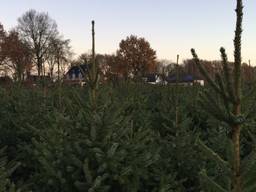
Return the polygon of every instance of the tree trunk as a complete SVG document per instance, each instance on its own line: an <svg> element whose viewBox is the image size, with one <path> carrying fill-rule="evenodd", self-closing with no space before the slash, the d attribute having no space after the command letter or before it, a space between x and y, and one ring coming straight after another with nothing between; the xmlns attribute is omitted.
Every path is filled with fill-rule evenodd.
<svg viewBox="0 0 256 192"><path fill-rule="evenodd" d="M57 61L58 69L58 82L60 82L60 64L59 57Z"/></svg>
<svg viewBox="0 0 256 192"><path fill-rule="evenodd" d="M38 77L40 77L40 74L41 76L39 65L38 67Z"/></svg>
<svg viewBox="0 0 256 192"><path fill-rule="evenodd" d="M240 126L234 126L233 129L232 139L234 147L234 155L233 172L233 192L240 192L242 191L241 186L241 182L240 165Z"/></svg>
<svg viewBox="0 0 256 192"><path fill-rule="evenodd" d="M175 79L176 77L175 90L175 104L176 108L175 113L175 120L176 128L178 128L179 122L179 95L178 91L179 75L179 55L177 55L177 59L176 68L175 73L176 71L175 77L176 75Z"/></svg>
<svg viewBox="0 0 256 192"><path fill-rule="evenodd" d="M233 184L232 191L235 192L242 192L241 175L241 170L240 163L241 159L240 154L240 133L241 129L240 125L235 125L233 126L232 127L232 138L234 154L234 160L232 169L233 173L233 177L232 186ZM234 115L238 116L241 112L240 111L240 102L234 105Z"/></svg>
<svg viewBox="0 0 256 192"><path fill-rule="evenodd" d="M236 26L234 42L235 51L234 52L234 88L235 98L236 102L234 104L233 113L237 118L241 113L241 40L242 28L243 8L243 4L242 0L237 0L236 14L237 16L236 22ZM232 185L233 183L232 190L234 192L241 192L242 190L241 172L240 161L240 133L241 125L236 125L232 126L232 139L234 150L234 159L232 168L233 170L233 178Z"/></svg>
<svg viewBox="0 0 256 192"><path fill-rule="evenodd" d="M37 63L38 75L39 79L41 77L43 70L43 66L42 65L43 61L42 63L42 58L39 56L37 56Z"/></svg>

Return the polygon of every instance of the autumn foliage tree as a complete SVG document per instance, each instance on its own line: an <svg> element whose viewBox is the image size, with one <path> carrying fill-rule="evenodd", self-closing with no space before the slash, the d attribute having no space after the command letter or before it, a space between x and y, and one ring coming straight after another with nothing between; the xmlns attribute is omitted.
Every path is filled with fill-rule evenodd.
<svg viewBox="0 0 256 192"><path fill-rule="evenodd" d="M139 77L147 73L155 71L156 67L156 51L151 48L150 43L143 38L140 38L136 36L132 35L121 41L119 45L119 49L117 52L117 56L119 64L117 67L118 68L117 70L122 73L126 78L130 75L131 75L135 77Z"/></svg>
<svg viewBox="0 0 256 192"><path fill-rule="evenodd" d="M4 65L6 60L6 56L3 52L4 49L3 46L6 36L6 31L5 31L3 26L0 22L0 71L1 73L6 75L7 73L6 69L7 69L5 65Z"/></svg>
<svg viewBox="0 0 256 192"><path fill-rule="evenodd" d="M2 24L0 22L0 64L2 64L5 58L5 56L2 52L3 48L2 46L5 38L6 37L6 33Z"/></svg>
<svg viewBox="0 0 256 192"><path fill-rule="evenodd" d="M32 55L30 51L29 45L20 39L18 32L14 31L10 31L8 35L5 38L2 45L2 51L3 55L7 58L6 64L11 71L12 71L14 75L13 75L15 80L20 81L24 80L25 74L26 73L27 73L31 70L32 66Z"/></svg>
<svg viewBox="0 0 256 192"><path fill-rule="evenodd" d="M25 76L25 73L30 71L32 67L32 57L29 45L20 38L20 35L17 31L13 30L9 31L11 32L6 32L4 29L3 25L0 24L0 59L1 73L5 75L9 75L12 74L14 79L14 80L19 81L23 80Z"/></svg>

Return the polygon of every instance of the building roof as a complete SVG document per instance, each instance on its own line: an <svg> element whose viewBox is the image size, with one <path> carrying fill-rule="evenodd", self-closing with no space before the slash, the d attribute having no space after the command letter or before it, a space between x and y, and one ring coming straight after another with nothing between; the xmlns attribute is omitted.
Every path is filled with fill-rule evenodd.
<svg viewBox="0 0 256 192"><path fill-rule="evenodd" d="M68 71L66 74L67 75L72 76L74 73L75 77L79 77L80 73L81 74L83 78L85 73L86 74L88 72L89 66L88 64L82 64L80 65L72 66Z"/></svg>
<svg viewBox="0 0 256 192"><path fill-rule="evenodd" d="M156 82L157 78L157 74L152 73L150 74L143 75L145 76L142 78L145 78L146 82L150 82L148 83L152 82L150 83L155 82Z"/></svg>
<svg viewBox="0 0 256 192"><path fill-rule="evenodd" d="M187 83L192 82L198 80L203 80L199 78L192 75L186 74L188 75L179 75L177 78L177 79L179 83ZM176 81L176 75L171 75L167 77L166 76L166 81L169 83L175 83Z"/></svg>

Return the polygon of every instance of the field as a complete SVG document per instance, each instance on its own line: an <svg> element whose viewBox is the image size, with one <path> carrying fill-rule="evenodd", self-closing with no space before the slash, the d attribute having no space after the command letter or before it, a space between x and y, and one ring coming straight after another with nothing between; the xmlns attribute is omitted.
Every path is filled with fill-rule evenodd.
<svg viewBox="0 0 256 192"><path fill-rule="evenodd" d="M244 54L242 37L243 27L244 6L242 0L236 0L236 17L233 58L229 59L229 49L225 43L220 49L220 60L209 61L201 59L194 48L190 49L192 58L183 60L180 64L180 54L177 54L176 62L158 58L157 53L146 39L132 34L121 40L115 54L98 54L95 44L95 21L91 20L91 48L89 52L83 53L75 58L70 39L66 39L58 29L57 24L46 12L41 12L31 9L18 18L16 27L7 32L0 22L0 192L210 192L256 192L256 133L255 129L256 111L255 67L251 65L251 58L245 63ZM190 10L196 10L186 4ZM108 30L113 28L108 23ZM184 42L192 43L184 38Z"/></svg>
<svg viewBox="0 0 256 192"><path fill-rule="evenodd" d="M17 87L6 89L1 89L0 110L0 145L7 148L2 153L2 163L7 156L9 163L1 169L1 177L9 179L5 185L10 187L10 182L15 183L16 191L59 191L63 192L78 191L162 191L200 191L203 184L203 173L205 169L212 178L223 186L227 184L225 178L225 170L209 159L198 144L199 138L224 158L228 157L226 149L229 126L215 120L205 113L198 105L198 95L201 89L207 89L207 87L190 86L186 87L162 86L128 83L121 83L114 87L110 85L104 85L99 88L96 107L91 105L87 88L59 87L53 88L46 93L39 88L34 90ZM244 156L252 151L253 141L247 139L242 142L242 155ZM251 127L242 130L242 134L249 139L248 131ZM14 172L10 175L6 174L10 171Z"/></svg>

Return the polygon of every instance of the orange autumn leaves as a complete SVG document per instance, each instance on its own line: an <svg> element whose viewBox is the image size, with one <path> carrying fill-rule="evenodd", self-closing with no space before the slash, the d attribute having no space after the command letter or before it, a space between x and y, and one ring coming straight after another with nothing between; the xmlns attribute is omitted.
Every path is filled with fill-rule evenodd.
<svg viewBox="0 0 256 192"><path fill-rule="evenodd" d="M25 72L27 72L31 70L32 66L32 56L29 47L25 42L21 40L18 33L14 30L13 30L9 32L5 32L2 25L0 25L0 34L1 32L0 39L1 37L0 44L1 64L7 66L9 70L13 72L14 73L14 77L18 80L20 80L24 79Z"/></svg>
<svg viewBox="0 0 256 192"><path fill-rule="evenodd" d="M137 37L137 36L132 35L121 41L119 45L119 49L117 51L116 56L113 56L109 58L109 62L113 73L120 74L124 77L134 76L135 77L141 76L147 73L151 73L156 71L156 67L157 63L156 58L156 53L150 46L149 42L142 38Z"/></svg>

